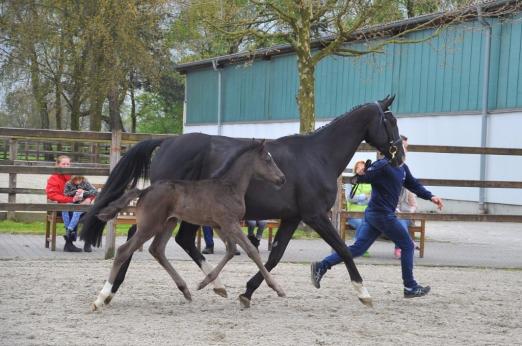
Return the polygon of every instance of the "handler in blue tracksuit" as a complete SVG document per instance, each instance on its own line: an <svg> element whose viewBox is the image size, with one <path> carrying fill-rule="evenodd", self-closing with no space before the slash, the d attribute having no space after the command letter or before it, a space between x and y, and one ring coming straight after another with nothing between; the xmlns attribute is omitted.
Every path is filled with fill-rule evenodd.
<svg viewBox="0 0 522 346"><path fill-rule="evenodd" d="M429 286L423 287L416 282L413 275L414 244L408 232L399 222L395 213L401 191L403 186L423 199L432 201L441 210L443 206L442 199L434 195L423 187L412 175L406 163L398 167L393 167L387 159L380 159L373 164L365 171L362 167L354 178L357 183L370 183L372 187L371 199L365 212L364 220L359 230L359 236L353 245L347 247L354 258L363 255L374 242L382 232L393 241L402 250L401 262L404 291L404 297L408 298L426 295L431 290ZM319 289L321 278L332 266L342 262L341 258L336 252L326 257L320 262L312 262L312 283Z"/></svg>

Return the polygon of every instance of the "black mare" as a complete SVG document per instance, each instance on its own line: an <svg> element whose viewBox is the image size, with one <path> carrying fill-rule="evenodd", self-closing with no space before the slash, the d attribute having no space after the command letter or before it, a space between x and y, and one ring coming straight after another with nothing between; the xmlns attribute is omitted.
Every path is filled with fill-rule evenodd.
<svg viewBox="0 0 522 346"><path fill-rule="evenodd" d="M342 257L359 298L365 304L371 305L371 298L362 283L362 279L346 246L329 220L328 213L335 201L337 190L337 179L346 167L363 140L377 148L396 165L403 164L404 154L396 120L389 108L394 98L387 98L383 100L362 105L338 117L328 124L307 135L290 135L266 142L267 148L286 177L286 184L278 190L270 184L262 181L252 180L245 197L246 205L245 219L281 219L280 227L275 237L273 247L265 266L269 272L278 264L296 228L301 220L311 227ZM84 217L81 237L89 244L100 245L104 223L95 216L102 208L122 195L127 188L135 186L141 177L146 177L150 170L150 178L152 182L164 179L175 179L196 180L208 178L228 157L248 144L250 140L193 133L166 139L146 140L134 145L119 162L109 177L93 207ZM195 246L195 237L198 226L183 221L175 239L204 272L208 272L208 264ZM240 297L241 305L248 307L253 293L264 280L259 272L248 281L245 292ZM114 294L124 279L130 259L120 271L112 290ZM158 150L152 158L153 150L159 146ZM132 237L132 227L128 232Z"/></svg>

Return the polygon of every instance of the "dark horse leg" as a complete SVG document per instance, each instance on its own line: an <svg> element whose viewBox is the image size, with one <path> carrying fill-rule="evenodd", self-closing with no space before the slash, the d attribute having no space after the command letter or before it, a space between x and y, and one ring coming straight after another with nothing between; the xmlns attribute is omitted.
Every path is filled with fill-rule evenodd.
<svg viewBox="0 0 522 346"><path fill-rule="evenodd" d="M132 259L132 253L131 255L128 259L121 267L116 277L115 281L111 290L112 295L110 296L112 299L112 296L116 293L120 286L123 282L125 278L125 276L129 266ZM133 225L129 228L128 232L127 241L131 239L134 235L135 234L137 229L136 225ZM107 305L110 301L110 299L106 303Z"/></svg>
<svg viewBox="0 0 522 346"><path fill-rule="evenodd" d="M366 289L363 285L362 278L354 262L351 254L328 218L327 214L323 214L305 218L304 221L318 233L339 255L345 263L349 273L350 278L360 300L364 305L372 306L372 301L371 297Z"/></svg>
<svg viewBox="0 0 522 346"><path fill-rule="evenodd" d="M281 223L274 240L273 246L268 259L264 267L269 271L270 271L279 263L293 234L299 223L300 219L289 220L284 218ZM253 293L260 285L264 279L262 274L258 272L247 282L246 291L239 297L241 305L246 308L250 307L250 301Z"/></svg>
<svg viewBox="0 0 522 346"><path fill-rule="evenodd" d="M188 223L182 221L180 227L176 236L176 241L185 251L200 268L204 274L208 275L214 268L207 262L205 258L197 248L195 245L195 241L197 230L200 226ZM225 288L218 277L212 283L214 287L213 291L217 294L223 297L227 297L227 293Z"/></svg>
<svg viewBox="0 0 522 346"><path fill-rule="evenodd" d="M195 238L197 230L199 226L184 222L182 222L176 237L176 241L197 264L206 275L211 272L213 268L206 261L205 257L200 253L195 245ZM118 273L112 288L111 291L112 294L116 293L125 278L129 266L132 259L132 254L121 267ZM223 286L218 278L213 282L214 286L214 292L223 297L227 297L227 293L225 287ZM131 239L134 235L136 231L136 225L129 227L127 240Z"/></svg>
<svg viewBox="0 0 522 346"><path fill-rule="evenodd" d="M188 301L192 301L191 295L185 282L182 278L177 272L168 260L165 254L166 246L172 235L172 231L175 227L177 220L175 219L169 219L165 226L165 229L161 233L157 234L149 247L149 251L151 254L160 264L167 272L175 282L178 288L183 294Z"/></svg>

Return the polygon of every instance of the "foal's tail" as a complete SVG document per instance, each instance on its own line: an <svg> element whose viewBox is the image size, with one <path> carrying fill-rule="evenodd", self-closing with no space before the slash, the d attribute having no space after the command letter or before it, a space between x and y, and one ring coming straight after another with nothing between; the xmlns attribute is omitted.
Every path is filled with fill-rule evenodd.
<svg viewBox="0 0 522 346"><path fill-rule="evenodd" d="M96 216L101 210L124 194L126 189L135 187L140 178L147 178L149 173L149 168L151 159L154 149L160 145L164 139L153 139L140 142L132 147L121 159L110 174L104 187L91 208L81 219L82 227L81 234L81 238L87 245L100 246L103 231L106 221L101 220Z"/></svg>
<svg viewBox="0 0 522 346"><path fill-rule="evenodd" d="M134 188L124 193L125 194L105 207L96 215L99 220L106 222L112 219L123 209L128 205L130 201L139 197L145 190L141 190L137 188Z"/></svg>

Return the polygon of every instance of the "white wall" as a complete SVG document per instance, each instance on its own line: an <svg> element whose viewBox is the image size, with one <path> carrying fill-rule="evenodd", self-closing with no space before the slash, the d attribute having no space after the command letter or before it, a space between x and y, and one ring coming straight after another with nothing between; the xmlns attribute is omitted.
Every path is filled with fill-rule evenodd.
<svg viewBox="0 0 522 346"><path fill-rule="evenodd" d="M442 115L440 116L405 117L399 118L399 124L400 132L408 137L411 144L459 146L480 146L481 115ZM409 153L407 162L415 176L421 178L452 179L462 179L479 180L480 174L480 155L416 153ZM522 112L517 112L489 115L488 147L522 148ZM298 132L299 122L279 122L277 123L225 124L222 128L222 135L234 137L276 138ZM487 157L487 167L486 180L497 180L522 181L522 157L491 155ZM437 187L429 187L432 192L448 199L471 201L478 201L479 188ZM518 189L486 189L486 201L490 203L514 204L522 205L522 191ZM184 126L184 133L197 132L212 134L217 134L217 125L205 125L203 126ZM375 159L375 155L370 153L357 153L349 166L356 160ZM316 127L322 126L326 122L318 122Z"/></svg>

